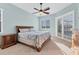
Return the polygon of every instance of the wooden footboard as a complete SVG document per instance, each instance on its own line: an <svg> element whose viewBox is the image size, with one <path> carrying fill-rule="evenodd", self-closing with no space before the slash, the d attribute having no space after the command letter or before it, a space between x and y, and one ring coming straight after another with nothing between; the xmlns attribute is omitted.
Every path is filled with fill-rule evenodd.
<svg viewBox="0 0 79 59"><path fill-rule="evenodd" d="M34 46L30 45L27 44L19 41L17 42L27 46L32 48L35 49L36 49Z"/></svg>
<svg viewBox="0 0 79 59"><path fill-rule="evenodd" d="M18 40L18 43L20 43L32 48L37 50L37 52L40 52L43 47L50 39L50 36L42 45L40 48L35 47L31 45L25 44L27 43L19 42Z"/></svg>
<svg viewBox="0 0 79 59"><path fill-rule="evenodd" d="M40 48L36 48L36 49L39 53L43 47L51 38L50 36L42 45Z"/></svg>

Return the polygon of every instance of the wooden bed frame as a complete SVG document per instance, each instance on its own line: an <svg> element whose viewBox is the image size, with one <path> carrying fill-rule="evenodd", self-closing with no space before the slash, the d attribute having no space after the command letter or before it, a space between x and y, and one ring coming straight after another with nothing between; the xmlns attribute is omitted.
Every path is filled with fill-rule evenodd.
<svg viewBox="0 0 79 59"><path fill-rule="evenodd" d="M38 48L31 45L26 44L22 42L19 42L18 39L18 33L20 32L19 29L21 28L22 29L27 28L31 29L29 28L33 28L33 26L16 26L17 36L17 42L28 46L34 49L36 49L39 53L43 47L46 43L47 42L50 40L50 36L42 45L41 48Z"/></svg>

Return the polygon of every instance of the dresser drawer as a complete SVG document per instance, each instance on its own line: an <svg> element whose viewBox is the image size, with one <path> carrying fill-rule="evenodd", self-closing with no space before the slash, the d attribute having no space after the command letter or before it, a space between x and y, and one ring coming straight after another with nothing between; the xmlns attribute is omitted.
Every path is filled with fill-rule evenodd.
<svg viewBox="0 0 79 59"><path fill-rule="evenodd" d="M2 46L0 47L5 48L6 48L15 44L16 44L16 34L12 34L10 35L6 35L2 36Z"/></svg>
<svg viewBox="0 0 79 59"><path fill-rule="evenodd" d="M10 36L4 36L3 39L4 42L2 43L6 44L10 44Z"/></svg>

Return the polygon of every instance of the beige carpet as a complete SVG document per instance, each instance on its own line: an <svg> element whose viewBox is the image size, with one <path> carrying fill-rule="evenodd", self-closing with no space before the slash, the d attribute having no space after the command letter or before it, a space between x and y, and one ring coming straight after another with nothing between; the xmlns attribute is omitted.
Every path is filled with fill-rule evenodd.
<svg viewBox="0 0 79 59"><path fill-rule="evenodd" d="M56 37L51 37L54 39L52 39L57 46L63 51L65 55L79 55L79 47L75 48L71 48L71 42L69 42L66 40L60 39Z"/></svg>
<svg viewBox="0 0 79 59"><path fill-rule="evenodd" d="M19 44L19 43L15 45L8 48L2 50L1 48L0 51L0 55L63 55L64 54L56 44L51 40L50 41L46 43L46 44L41 51L42 52L37 52L37 51L29 47L22 44Z"/></svg>
<svg viewBox="0 0 79 59"><path fill-rule="evenodd" d="M61 43L67 46L67 47L71 48L71 42L67 41L63 39L60 39L56 37L52 37L52 39L53 41Z"/></svg>

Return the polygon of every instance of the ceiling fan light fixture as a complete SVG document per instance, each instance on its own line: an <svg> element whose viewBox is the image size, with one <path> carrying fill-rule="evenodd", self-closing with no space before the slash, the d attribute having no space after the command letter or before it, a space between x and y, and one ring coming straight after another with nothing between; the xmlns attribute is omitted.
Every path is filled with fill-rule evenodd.
<svg viewBox="0 0 79 59"><path fill-rule="evenodd" d="M40 16L42 16L47 15L45 13L41 12L37 14Z"/></svg>
<svg viewBox="0 0 79 59"><path fill-rule="evenodd" d="M43 3L40 3L40 9L36 8L33 8L37 11L39 11L33 14L39 13L41 15L46 14L45 15L49 14L49 12L45 12L51 9L48 7L43 9L42 6ZM42 13L43 14L41 14L41 13Z"/></svg>

